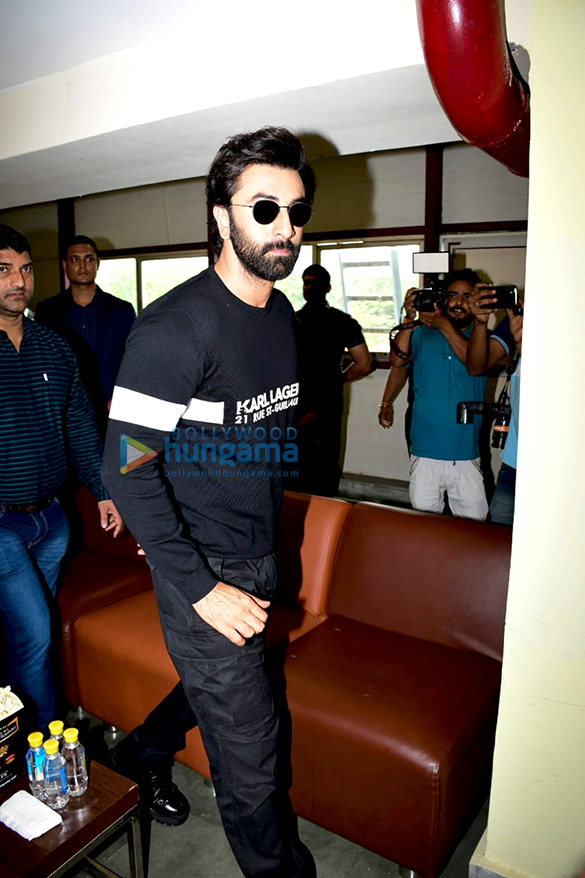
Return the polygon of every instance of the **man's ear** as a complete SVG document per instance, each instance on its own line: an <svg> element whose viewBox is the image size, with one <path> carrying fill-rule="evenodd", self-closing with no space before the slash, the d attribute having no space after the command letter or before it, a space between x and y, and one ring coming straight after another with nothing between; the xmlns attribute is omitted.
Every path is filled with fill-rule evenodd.
<svg viewBox="0 0 585 878"><path fill-rule="evenodd" d="M218 227L219 234L222 240L228 240L230 237L230 230L229 213L226 207L219 205L213 205L213 215Z"/></svg>

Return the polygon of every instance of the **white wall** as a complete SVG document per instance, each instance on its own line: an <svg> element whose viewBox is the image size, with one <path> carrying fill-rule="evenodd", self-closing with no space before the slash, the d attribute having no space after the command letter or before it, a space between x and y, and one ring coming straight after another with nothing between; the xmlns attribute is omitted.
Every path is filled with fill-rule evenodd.
<svg viewBox="0 0 585 878"><path fill-rule="evenodd" d="M444 181L443 194L443 223L487 222L503 220L525 220L528 189L528 180L513 174L500 164L479 149L466 147L461 144L450 144L444 148L443 169Z"/></svg>
<svg viewBox="0 0 585 878"><path fill-rule="evenodd" d="M394 425L388 429L383 429L378 422L379 405L389 371L380 369L372 375L350 385L345 389L349 397L349 414L346 425L345 453L343 459L343 473L407 481L409 477L409 455L405 437L404 422L407 405L407 388L404 389L394 404Z"/></svg>
<svg viewBox="0 0 585 878"><path fill-rule="evenodd" d="M581 405L584 333L578 305L585 223L585 178L582 155L585 127L582 105L585 80L581 58L585 18L585 5L579 0L534 0L532 30L532 140L526 288L528 302L524 328L517 493L501 699L487 835L475 862L499 875L521 878L575 878L585 867L585 610L585 546L582 534L585 517L585 408ZM552 337L563 347L560 360L551 351ZM554 414L547 416L546 405L554 398Z"/></svg>
<svg viewBox="0 0 585 878"><path fill-rule="evenodd" d="M308 229L312 232L422 225L424 221L425 151L421 148L405 150L337 157L315 161L315 170L318 184L315 205L315 214Z"/></svg>
<svg viewBox="0 0 585 878"><path fill-rule="evenodd" d="M205 190L205 182L202 177L194 180L174 182L126 190L122 190L89 196L76 200L75 205L76 232L93 237L102 249L119 249L207 241Z"/></svg>
<svg viewBox="0 0 585 878"><path fill-rule="evenodd" d="M314 216L308 229L312 233L346 230L424 225L425 150L418 148L319 159L314 163L318 184ZM121 248L206 240L206 215L203 177L87 196L77 199L75 209L78 232L111 242L110 247ZM513 175L497 162L474 148L462 143L446 146L444 184L445 222L469 222L526 220L528 181Z"/></svg>
<svg viewBox="0 0 585 878"><path fill-rule="evenodd" d="M162 9L160 24L146 40L141 29L134 29L136 38L117 51L104 45L100 56L67 69L67 39L85 40L88 50L92 45L92 22L89 10L86 34L78 28L80 22L64 20L63 33L52 33L53 40L63 40L63 67L51 75L17 84L0 92L2 116L14 121L3 130L0 158L16 156L164 120L223 105L243 104L261 96L279 94L382 71L422 64L422 55L414 6L410 0L393 0L391 7L382 0L371 0L367 16L355 16L345 9L332 10L328 3L313 3L309 11L287 15L275 30L274 7L264 0L255 2L253 16L247 6L235 0L223 0L219 22L216 7L210 4L176 3ZM152 10L142 10L136 0L120 0L116 25L132 33L133 18L141 14L152 17ZM267 64L266 47L278 47L281 63ZM308 46L309 33L325 35L319 51ZM20 38L20 51L26 50L27 29ZM117 34L109 45L117 47L121 41ZM78 44L74 57L86 57ZM140 135L136 135L135 149L140 147ZM31 43L37 37L33 24ZM177 143L172 145L178 151L184 146ZM379 25L372 29L372 19Z"/></svg>

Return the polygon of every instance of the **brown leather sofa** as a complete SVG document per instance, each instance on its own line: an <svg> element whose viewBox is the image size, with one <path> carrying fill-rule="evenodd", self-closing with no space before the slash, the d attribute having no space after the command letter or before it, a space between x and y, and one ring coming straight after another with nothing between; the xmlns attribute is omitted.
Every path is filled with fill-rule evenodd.
<svg viewBox="0 0 585 878"><path fill-rule="evenodd" d="M269 655L275 672L282 662L292 726L292 799L297 813L428 878L439 875L488 793L499 686L510 551L510 530L504 527L363 503L352 506L343 501L290 493L285 496L279 549L280 597L271 614L268 630ZM115 582L104 583L118 563L103 548L98 557L84 549L69 572L60 600L69 633L64 648L64 669L70 691L87 711L129 732L178 680L162 640L153 593L144 580L145 563L132 557L120 558L120 594L115 596ZM177 759L207 777L207 762L198 732L194 730ZM97 604L91 608L91 596L71 598L82 582L96 589ZM91 569L84 574L84 555Z"/></svg>
<svg viewBox="0 0 585 878"><path fill-rule="evenodd" d="M152 582L148 566L143 556L139 556L137 543L127 531L115 539L101 528L96 500L86 488L81 486L76 495L76 509L67 510L72 526L73 553L65 560L66 573L59 591L59 604L61 619L61 663L65 693L68 705L76 706L81 704L77 680L77 668L75 644L75 621L85 613L145 590L152 591ZM76 549L81 544L82 550Z"/></svg>

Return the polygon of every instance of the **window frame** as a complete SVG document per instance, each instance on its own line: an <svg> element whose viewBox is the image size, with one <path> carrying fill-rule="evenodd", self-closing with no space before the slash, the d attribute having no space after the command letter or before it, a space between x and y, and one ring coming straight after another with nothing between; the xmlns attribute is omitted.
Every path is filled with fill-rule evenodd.
<svg viewBox="0 0 585 878"><path fill-rule="evenodd" d="M403 234L372 234L372 230L355 231L348 235L332 233L312 234L303 240L303 246L312 248L311 264L323 264L321 259L323 252L349 249L411 245L418 246L421 252L424 248L424 236L418 229ZM136 259L136 309L138 314L143 309L142 272L142 262L160 259L207 256L209 266L213 264L207 242L195 242L187 244L154 246L100 251L100 261L111 261L116 259L131 258ZM351 296L346 299L360 301L393 299L395 314L399 315L402 304L401 290L399 297L394 293L388 296ZM369 350L383 360L388 357L388 343L382 349ZM389 331L385 328L362 327L364 332L376 332L381 336ZM345 308L346 313L352 315L351 311Z"/></svg>
<svg viewBox="0 0 585 878"><path fill-rule="evenodd" d="M418 246L421 253L424 248L424 235L418 232L401 235L374 235L370 233L353 236L341 235L334 239L330 233L322 238L316 237L304 243L313 244L314 262L321 265L321 255L324 251L376 247L390 247L404 245L411 245ZM393 299L395 314L399 317L403 302L403 291L400 290L398 296L394 293L386 297L374 296L354 296L349 298L358 301ZM383 360L388 358L389 344L387 340L383 349L370 349L370 353ZM375 332L381 336L385 333L388 339L389 328L371 328L362 326L363 334ZM346 313L353 317L352 311L345 309Z"/></svg>
<svg viewBox="0 0 585 878"><path fill-rule="evenodd" d="M142 268L142 262L175 258L198 257L206 257L208 261L208 267L210 263L208 242L195 242L191 244L173 245L165 245L157 247L128 248L116 250L104 250L99 252L100 263L123 259L136 259L136 303L135 308L138 315L143 309ZM97 281L99 285L99 270Z"/></svg>

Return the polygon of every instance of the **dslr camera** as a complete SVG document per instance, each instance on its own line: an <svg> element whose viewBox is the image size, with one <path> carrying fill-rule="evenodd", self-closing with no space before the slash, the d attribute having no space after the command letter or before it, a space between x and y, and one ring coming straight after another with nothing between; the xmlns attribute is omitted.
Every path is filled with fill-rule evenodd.
<svg viewBox="0 0 585 878"><path fill-rule="evenodd" d="M417 290L414 296L414 305L418 312L435 312L435 303L440 309L444 306L446 298L444 292L440 289L432 284L427 287Z"/></svg>
<svg viewBox="0 0 585 878"><path fill-rule="evenodd" d="M475 415L483 414L494 420L491 446L494 448L503 449L508 435L511 418L511 408L505 388L496 403L489 403L481 401L462 401L457 404L457 424L468 424L472 422Z"/></svg>
<svg viewBox="0 0 585 878"><path fill-rule="evenodd" d="M429 285L415 291L414 298L414 305L418 312L434 312L435 304L439 307L443 307L446 299L445 294L440 286L438 275L447 273L449 269L449 253L445 251L433 253L413 253L413 272L425 275L436 275L437 277L431 279Z"/></svg>

